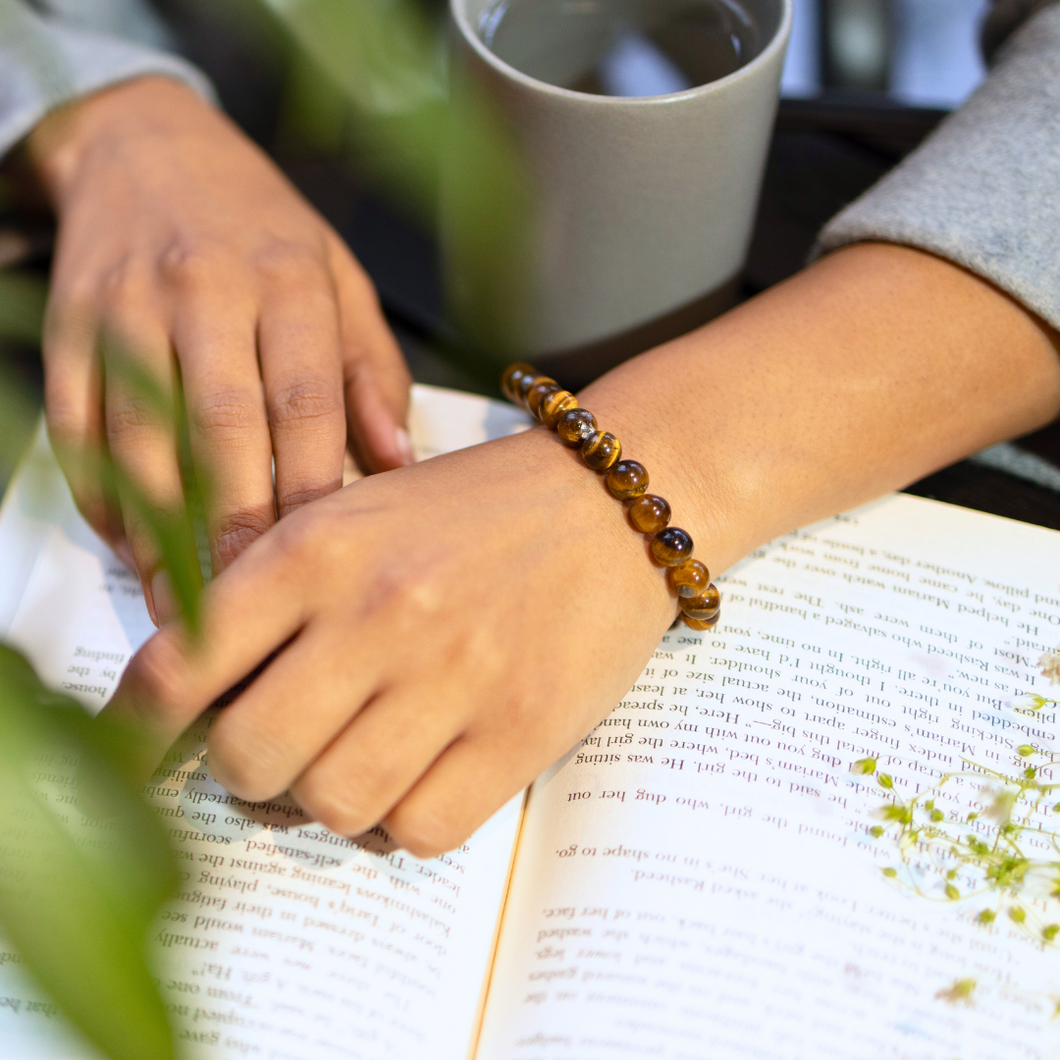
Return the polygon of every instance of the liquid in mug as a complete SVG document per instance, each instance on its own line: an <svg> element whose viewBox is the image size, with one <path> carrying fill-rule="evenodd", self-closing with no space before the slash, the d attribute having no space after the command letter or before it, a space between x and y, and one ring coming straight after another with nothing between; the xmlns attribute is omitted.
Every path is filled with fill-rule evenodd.
<svg viewBox="0 0 1060 1060"><path fill-rule="evenodd" d="M599 95L634 97L660 95L683 91L728 76L757 55L760 34L752 17L737 0L499 0L484 11L479 28L482 41L498 58L530 77L567 89Z"/></svg>

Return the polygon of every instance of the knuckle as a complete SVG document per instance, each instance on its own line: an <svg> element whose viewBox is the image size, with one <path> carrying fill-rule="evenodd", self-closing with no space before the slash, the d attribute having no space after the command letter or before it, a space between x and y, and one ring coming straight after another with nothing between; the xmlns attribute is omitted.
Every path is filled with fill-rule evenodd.
<svg viewBox="0 0 1060 1060"><path fill-rule="evenodd" d="M83 437L87 423L87 415L86 402L78 402L64 384L47 382L45 389L45 399L46 419L49 435L54 443L58 443L61 447L77 444Z"/></svg>
<svg viewBox="0 0 1060 1060"><path fill-rule="evenodd" d="M339 559L348 528L343 520L322 506L300 508L296 518L282 520L272 538L275 547L298 569L304 570Z"/></svg>
<svg viewBox="0 0 1060 1060"><path fill-rule="evenodd" d="M307 379L281 389L273 395L269 403L269 418L272 425L279 428L317 423L326 425L326 421L344 421L344 408L339 384L331 385L324 379Z"/></svg>
<svg viewBox="0 0 1060 1060"><path fill-rule="evenodd" d="M468 834L458 821L452 819L445 813L437 809L420 806L407 807L400 803L387 817L385 823L387 830L399 845L413 855L420 858L432 858L454 849L467 839Z"/></svg>
<svg viewBox="0 0 1060 1060"><path fill-rule="evenodd" d="M229 255L220 245L198 237L192 238L185 235L172 239L159 255L158 268L160 275L175 287L185 289L201 289L212 285L229 270Z"/></svg>
<svg viewBox="0 0 1060 1060"><path fill-rule="evenodd" d="M314 248L304 243L287 240L275 239L254 254L254 263L257 270L264 278L283 286L324 283L330 287L330 279L320 248Z"/></svg>
<svg viewBox="0 0 1060 1060"><path fill-rule="evenodd" d="M380 820L381 812L373 809L358 793L346 787L338 788L315 775L316 771L310 769L292 788L292 794L306 813L336 834L350 837L360 834Z"/></svg>
<svg viewBox="0 0 1060 1060"><path fill-rule="evenodd" d="M47 306L48 318L56 324L64 325L69 323L72 317L74 321L100 302L100 276L93 269L79 268L71 270L64 270L61 275L53 278Z"/></svg>
<svg viewBox="0 0 1060 1060"><path fill-rule="evenodd" d="M119 399L106 402L106 421L108 435L113 438L131 435L158 427L162 422L160 411L145 397L126 392Z"/></svg>
<svg viewBox="0 0 1060 1060"><path fill-rule="evenodd" d="M273 523L269 514L247 510L243 510L225 514L218 519L214 529L215 550L223 566L227 566L253 542L264 535Z"/></svg>
<svg viewBox="0 0 1060 1060"><path fill-rule="evenodd" d="M281 737L273 735L266 727L258 726L252 730L238 723L237 714L225 720L227 724L218 723L211 732L208 741L208 760L215 779L229 791L245 801L255 803L274 798L284 790L288 777L284 775L284 766L291 749Z"/></svg>
<svg viewBox="0 0 1060 1060"><path fill-rule="evenodd" d="M241 386L218 386L208 390L197 399L189 412L193 428L202 434L235 434L262 427L264 422L260 397L255 391Z"/></svg>
<svg viewBox="0 0 1060 1060"><path fill-rule="evenodd" d="M285 491L278 499L278 514L282 518L313 502L331 494L341 487L341 478L336 478L333 482L320 486Z"/></svg>
<svg viewBox="0 0 1060 1060"><path fill-rule="evenodd" d="M144 276L130 255L123 255L109 264L99 275L99 292L105 305L120 307L144 290Z"/></svg>
<svg viewBox="0 0 1060 1060"><path fill-rule="evenodd" d="M176 715L185 699L190 674L187 662L173 635L163 630L144 644L129 667L126 682L132 694L131 702L142 714L145 721Z"/></svg>

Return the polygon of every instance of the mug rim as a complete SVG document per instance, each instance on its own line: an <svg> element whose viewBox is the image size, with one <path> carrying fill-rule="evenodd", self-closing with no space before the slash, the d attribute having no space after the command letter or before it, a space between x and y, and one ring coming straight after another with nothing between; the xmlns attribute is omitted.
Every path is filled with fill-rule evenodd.
<svg viewBox="0 0 1060 1060"><path fill-rule="evenodd" d="M758 67L766 64L784 47L789 36L793 19L794 0L780 0L782 7L781 17L776 30L769 42L750 62L723 77L673 93L634 97L594 94L561 87L528 75L498 57L489 49L470 23L467 13L467 0L449 0L449 13L465 41L470 44L479 57L500 74L526 88L552 95L564 100L590 106L630 106L665 103L700 97L721 89L744 77L750 76Z"/></svg>

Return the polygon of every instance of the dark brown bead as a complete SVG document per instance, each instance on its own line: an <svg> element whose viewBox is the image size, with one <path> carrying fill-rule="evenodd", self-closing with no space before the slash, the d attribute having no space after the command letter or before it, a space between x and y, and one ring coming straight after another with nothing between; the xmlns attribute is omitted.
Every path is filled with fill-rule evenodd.
<svg viewBox="0 0 1060 1060"><path fill-rule="evenodd" d="M592 435L597 431L597 421L589 410L582 408L567 410L560 418L557 424L557 432L564 443L573 447L580 447Z"/></svg>
<svg viewBox="0 0 1060 1060"><path fill-rule="evenodd" d="M704 631L714 628L718 623L720 619L720 611L711 618L706 620L699 620L692 618L686 614L682 614L681 617L686 625L693 630Z"/></svg>
<svg viewBox="0 0 1060 1060"><path fill-rule="evenodd" d="M708 568L698 560L690 559L669 570L668 575L669 584L679 597L686 598L692 598L699 597L705 593L710 585L710 574Z"/></svg>
<svg viewBox="0 0 1060 1060"><path fill-rule="evenodd" d="M667 501L663 498L656 495L647 494L636 499L629 508L629 518L635 529L646 534L656 534L668 526L671 516L671 510Z"/></svg>
<svg viewBox="0 0 1060 1060"><path fill-rule="evenodd" d="M530 389L538 382L546 381L548 377L534 370L524 374L513 388L519 403L525 405Z"/></svg>
<svg viewBox="0 0 1060 1060"><path fill-rule="evenodd" d="M646 492L649 482L649 476L646 468L638 462L633 460L620 460L609 471L606 478L606 486L613 496L620 500L630 500L640 496Z"/></svg>
<svg viewBox="0 0 1060 1060"><path fill-rule="evenodd" d="M518 402L519 398L517 391L518 384L526 374L537 375L536 370L528 364L521 362L509 366L502 375L501 388L506 398L511 401Z"/></svg>
<svg viewBox="0 0 1060 1060"><path fill-rule="evenodd" d="M578 408L578 401L570 392L560 389L549 394L541 403L538 415L541 422L548 427L555 428L560 418L568 411Z"/></svg>
<svg viewBox="0 0 1060 1060"><path fill-rule="evenodd" d="M532 386L527 395L526 406L533 416L539 417L539 411L542 401L551 394L561 389L555 381L544 376Z"/></svg>
<svg viewBox="0 0 1060 1060"><path fill-rule="evenodd" d="M582 444L582 456L587 466L598 472L606 471L619 460L621 453L621 443L611 432L597 431Z"/></svg>
<svg viewBox="0 0 1060 1060"><path fill-rule="evenodd" d="M660 564L670 567L679 565L691 557L693 550L693 541L689 534L681 528L668 527L655 535L650 545L653 556Z"/></svg>
<svg viewBox="0 0 1060 1060"><path fill-rule="evenodd" d="M679 605L682 612L692 618L699 620L707 620L715 616L721 606L721 596L719 591L712 583L702 594L696 597L682 597L679 601Z"/></svg>

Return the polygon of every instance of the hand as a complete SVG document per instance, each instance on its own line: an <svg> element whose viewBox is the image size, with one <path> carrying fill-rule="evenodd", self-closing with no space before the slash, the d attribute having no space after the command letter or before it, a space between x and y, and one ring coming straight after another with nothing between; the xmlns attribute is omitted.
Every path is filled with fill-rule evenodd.
<svg viewBox="0 0 1060 1060"><path fill-rule="evenodd" d="M432 854L459 843L494 810L593 727L629 689L676 611L660 570L601 483L553 435L537 430L360 482L297 513L253 546L205 591L203 637L192 643L178 623L166 626L134 657L109 710L146 726L158 756L200 711L277 651L257 680L219 716L211 730L209 764L217 779L245 799L266 799L288 788L308 812L342 834L355 834L379 820L414 854ZM710 325L619 367L581 394L584 403L652 473L651 489L671 501L675 518L697 541L696 555L720 572L769 538L860 504L1001 439L1042 426L1060 410L1060 339L1012 300L963 270L915 250L871 245L840 251Z"/></svg>
<svg viewBox="0 0 1060 1060"><path fill-rule="evenodd" d="M339 489L347 443L369 472L399 467L413 459L404 428L409 377L368 279L340 239L263 154L221 114L177 81L150 76L92 96L47 118L29 138L29 154L57 210L59 233L43 344L48 428L81 513L138 571L153 619L168 617L173 607L151 538L132 504L106 494L93 454L109 453L159 508L180 507L183 491L173 419L144 396L122 359L127 357L171 394L182 386L188 414L191 456L211 486L207 520L213 568L218 573L276 520L305 503Z"/></svg>
<svg viewBox="0 0 1060 1060"><path fill-rule="evenodd" d="M208 766L222 785L250 802L271 798L288 789L309 814L342 835L357 835L381 820L404 848L425 857L454 847L611 711L640 672L677 610L660 571L649 562L643 538L627 525L623 507L558 439L540 429L354 484L282 521L204 591L202 639L191 643L179 622L166 626L135 656L108 711L146 723L157 737L157 756L205 707L279 648L279 653L248 689L218 715L210 731Z"/></svg>

